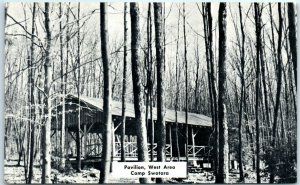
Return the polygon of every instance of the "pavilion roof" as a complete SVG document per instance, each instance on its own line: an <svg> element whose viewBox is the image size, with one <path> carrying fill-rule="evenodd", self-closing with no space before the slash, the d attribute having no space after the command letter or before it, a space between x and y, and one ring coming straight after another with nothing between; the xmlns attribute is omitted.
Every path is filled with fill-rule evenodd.
<svg viewBox="0 0 300 185"><path fill-rule="evenodd" d="M212 127L212 119L209 117L204 115L188 112L188 124L191 125L207 127ZM103 111L103 99L88 97L84 96L80 96L81 105L83 102L88 107L93 108L99 111ZM117 116L122 116L122 102L112 100L112 115ZM171 123L175 123L175 111L176 110L166 109L165 117L167 122ZM136 118L135 117L134 104L130 103L126 103L126 117ZM177 122L183 124L185 124L185 112L183 111L177 111ZM157 111L156 107L153 107L153 120L157 120ZM78 97L74 95L70 94L68 96L67 94L67 99L74 100L78 100Z"/></svg>

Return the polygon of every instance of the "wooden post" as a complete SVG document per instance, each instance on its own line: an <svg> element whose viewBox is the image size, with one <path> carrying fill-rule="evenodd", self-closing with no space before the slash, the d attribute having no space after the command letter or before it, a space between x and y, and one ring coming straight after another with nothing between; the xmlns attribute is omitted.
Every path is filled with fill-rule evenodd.
<svg viewBox="0 0 300 185"><path fill-rule="evenodd" d="M169 135L170 149L170 161L172 157L172 127L170 123L169 125Z"/></svg>
<svg viewBox="0 0 300 185"><path fill-rule="evenodd" d="M94 154L95 156L97 154L96 149L96 145L95 138L96 138L94 133L92 133L92 146Z"/></svg>
<svg viewBox="0 0 300 185"><path fill-rule="evenodd" d="M100 136L98 139L98 135L96 132L95 137L95 145L96 143L95 148L95 153L96 155L99 154L100 138Z"/></svg>
<svg viewBox="0 0 300 185"><path fill-rule="evenodd" d="M195 143L194 134L194 130L192 126L191 129L191 135L192 141L192 145L193 149L192 147L193 153L193 157L195 157Z"/></svg>
<svg viewBox="0 0 300 185"><path fill-rule="evenodd" d="M128 149L128 153L129 155L131 151L131 147L133 146L130 145L131 139L131 135L128 135L128 143L129 141Z"/></svg>
<svg viewBox="0 0 300 185"><path fill-rule="evenodd" d="M116 154L116 150L115 152L116 146L115 148L116 144L115 131L114 122L112 125L112 159Z"/></svg>
<svg viewBox="0 0 300 185"><path fill-rule="evenodd" d="M88 143L90 150L90 154L92 157L93 153L93 147L92 149L93 145L93 142L94 144L93 139L93 133L90 133L89 136L89 143Z"/></svg>
<svg viewBox="0 0 300 185"><path fill-rule="evenodd" d="M86 158L87 154L87 129L86 128L87 124L85 122L84 125L84 151L83 149L84 153L84 158Z"/></svg>
<svg viewBox="0 0 300 185"><path fill-rule="evenodd" d="M101 142L101 146L100 143L97 143L97 148L98 150L97 149L99 155L101 150L101 149L99 148L103 146L103 143L101 139L102 144ZM100 140L102 137L99 137L103 135L102 134L97 134Z"/></svg>
<svg viewBox="0 0 300 185"><path fill-rule="evenodd" d="M92 133L93 138L92 136L93 140L93 146L94 154L96 157L97 151L97 145L98 141L96 133Z"/></svg>
<svg viewBox="0 0 300 185"><path fill-rule="evenodd" d="M115 153L115 132L114 123L115 119L112 120L111 132L112 136L111 137L112 146L111 157L110 172L112 172L112 162L114 161Z"/></svg>
<svg viewBox="0 0 300 185"><path fill-rule="evenodd" d="M68 134L69 130L68 132L68 127L69 126L65 125L65 130L66 128L65 133L65 138L66 136L65 141L65 143L66 149L63 155L68 157L66 158L68 159L69 158L68 154L69 155L70 146L69 145L69 132Z"/></svg>
<svg viewBox="0 0 300 185"><path fill-rule="evenodd" d="M91 154L92 156L94 151L94 155L95 153L96 155L96 146L95 148L96 144L95 139L95 134L93 133L91 133L91 148L93 151L92 153L91 151Z"/></svg>
<svg viewBox="0 0 300 185"><path fill-rule="evenodd" d="M114 122L112 125L112 159L113 161L113 157L115 156L115 135L114 126Z"/></svg>
<svg viewBox="0 0 300 185"><path fill-rule="evenodd" d="M192 126L191 127L191 131L192 145L193 158L193 162L195 166L196 159L195 161L195 143L194 134L194 130Z"/></svg>
<svg viewBox="0 0 300 185"><path fill-rule="evenodd" d="M186 143L184 144L185 148L184 146L185 154L187 154L187 144ZM187 160L187 162L188 162L188 161Z"/></svg>
<svg viewBox="0 0 300 185"><path fill-rule="evenodd" d="M154 125L155 121L152 120L151 123L151 160L153 163L154 159ZM151 116L152 114L152 109L151 111Z"/></svg>

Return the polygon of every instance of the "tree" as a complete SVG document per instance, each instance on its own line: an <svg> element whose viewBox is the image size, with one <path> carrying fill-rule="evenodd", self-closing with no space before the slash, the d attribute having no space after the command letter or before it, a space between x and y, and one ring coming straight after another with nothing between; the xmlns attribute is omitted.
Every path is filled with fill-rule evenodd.
<svg viewBox="0 0 300 185"><path fill-rule="evenodd" d="M259 139L260 135L259 120L259 106L260 78L260 48L262 47L261 40L261 8L258 3L254 3L255 17L255 21L256 41L256 70L255 89L256 94L255 113L255 118L256 138L256 169L257 183L261 183L260 174L260 146Z"/></svg>
<svg viewBox="0 0 300 185"><path fill-rule="evenodd" d="M183 3L183 25L184 43L184 52L185 70L185 118L186 128L185 132L186 146L186 154L185 152L186 158L186 159L187 164L189 160L188 153L188 143L189 139L188 134L188 69L187 52L187 48L186 31L186 22L185 7L185 3Z"/></svg>
<svg viewBox="0 0 300 185"><path fill-rule="evenodd" d="M51 181L51 116L52 118L51 109L51 88L50 84L52 80L51 59L50 61L51 47L51 32L50 28L49 9L49 3L45 3L45 10L44 14L45 20L46 42L45 58L44 69L45 73L44 90L44 118L43 122L44 124L42 128L42 157L43 161L42 166L42 176L41 180L43 184L52 182Z"/></svg>
<svg viewBox="0 0 300 185"><path fill-rule="evenodd" d="M107 3L100 3L100 24L101 50L103 67L104 87L104 91L103 118L104 126L103 135L103 141L102 158L100 172L100 176L99 183L108 183L108 178L110 169L111 157L112 145L111 147L112 135L112 127L111 102L112 97L111 78L111 72L109 60L108 55L108 50L107 45L108 47L107 22L107 16L106 12L107 8Z"/></svg>
<svg viewBox="0 0 300 185"><path fill-rule="evenodd" d="M165 91L164 82L165 79L164 62L162 43L162 3L154 3L154 12L155 34L156 55L157 65L157 123L158 131L157 136L159 140L158 139L157 152L157 161L165 162L165 156L166 134L165 113L165 106L164 95ZM164 179L160 178L156 178L158 183L162 183Z"/></svg>
<svg viewBox="0 0 300 185"><path fill-rule="evenodd" d="M29 109L26 111L28 114L29 119L28 122L28 127L27 125L24 133L27 135L26 142L25 152L23 154L24 166L23 164L25 175L25 180L27 183L28 179L28 170L30 157L31 133L32 128L31 117L31 109L33 109L33 107L31 105L31 87L32 89L31 82L31 78L32 70L28 70L27 77L28 81L27 82L27 88L28 90L27 97ZM26 46L27 58L27 65L29 69L31 66L30 55L30 51L29 51ZM27 14L26 13L25 8L23 8L24 12L24 17L27 18ZM27 23L26 21L24 26L27 31ZM26 44L30 44L26 39L25 42Z"/></svg>
<svg viewBox="0 0 300 185"><path fill-rule="evenodd" d="M126 113L125 115L126 109L126 96L127 78L127 30L128 32L127 23L127 16L126 18L127 12L127 4L125 1L124 6L124 57L123 76L123 80L122 99L122 126L121 145L121 161L124 162L125 162L125 137Z"/></svg>
<svg viewBox="0 0 300 185"><path fill-rule="evenodd" d="M64 90L63 94L65 95L62 97L65 98L64 96L67 94L68 82L68 76L69 62L70 44L70 28L69 24L70 6L70 1L67 8L66 19L66 24L68 25L66 29L66 66L64 76ZM65 142L65 138L62 137L64 137L64 133L67 133L65 136L66 137L68 137L68 131L68 127L66 127L66 131L62 129L65 129L63 126L64 123L65 125L65 121L63 120L62 121L61 142L61 143ZM61 166L63 166L64 159L66 152L63 147L63 144L61 144L62 146L61 150L63 159L62 158ZM64 110L65 108L65 99L62 101L63 105L62 109ZM66 148L67 150L68 148L68 144ZM65 114L65 112L62 113ZM63 115L62 118L63 119ZM64 118L66 118L65 116Z"/></svg>
<svg viewBox="0 0 300 185"><path fill-rule="evenodd" d="M199 84L200 78L199 80L200 76L199 71L200 67L199 52L199 46L198 37L197 35L196 42L195 56L196 64L195 81L194 96L195 100L194 105L194 109L195 113L199 113L199 107L201 107L201 102L199 101L199 97L201 96L199 92Z"/></svg>
<svg viewBox="0 0 300 185"><path fill-rule="evenodd" d="M66 117L65 108L65 101L66 89L66 85L65 81L66 76L64 73L63 48L63 38L62 19L62 6L60 1L59 6L59 10L60 24L59 22L60 35L59 39L60 43L60 53L61 71L61 91L62 99L61 97L62 109L61 130L61 136L60 145L61 152L60 150L61 157L61 161L60 168L63 169L65 168L65 115Z"/></svg>
<svg viewBox="0 0 300 185"><path fill-rule="evenodd" d="M296 89L297 87L297 41L296 34L295 17L295 12L294 3L290 2L292 3L288 3L288 21L289 23L288 28L289 32L288 32L290 48L292 59L293 66L295 79Z"/></svg>
<svg viewBox="0 0 300 185"><path fill-rule="evenodd" d="M209 89L210 105L211 113L213 128L213 135L214 141L213 146L214 164L214 168L215 176L218 172L219 165L218 163L219 161L218 156L219 158L218 152L219 154L219 140L218 138L219 134L217 122L218 117L217 116L217 105L215 81L214 68L213 55L213 51L212 47L213 43L212 22L211 5L211 4L212 3L202 3L203 21L204 28L205 48L206 48L205 52L207 65L207 69L208 83Z"/></svg>
<svg viewBox="0 0 300 185"><path fill-rule="evenodd" d="M150 145L151 148L150 153L151 157L151 161L154 161L154 131L153 112L153 101L152 92L153 88L152 69L152 23L151 6L152 6L150 2L148 3L147 32L147 49L146 70L147 80L146 85L146 89L145 89L147 93L146 94L146 123L148 123L148 109L150 108L150 124L151 122ZM150 103L150 107L149 106Z"/></svg>
<svg viewBox="0 0 300 185"><path fill-rule="evenodd" d="M226 107L225 103L226 97L226 19L227 15L226 8L226 3L220 3L218 16L219 34L219 81L218 85L219 89L218 106L218 115L219 137L219 166L218 173L216 177L216 183L223 183L227 182L228 176L228 172L226 171L227 167L225 166L229 163L227 163L226 155L228 151L226 151L226 147L228 140L226 130L227 125L226 116Z"/></svg>
<svg viewBox="0 0 300 185"><path fill-rule="evenodd" d="M271 144L272 154L270 168L271 175L270 173L270 183L274 183L275 178L276 160L275 158L276 154L275 146L277 133L277 124L278 114L280 102L280 98L282 81L282 55L281 51L282 45L282 36L283 24L283 20L281 10L281 3L278 3L279 26L278 31L278 35L277 54L277 59L276 72L277 80L276 97L274 111L274 118L272 134L272 139Z"/></svg>
<svg viewBox="0 0 300 185"><path fill-rule="evenodd" d="M242 16L242 12L241 3L239 3L239 7L240 25L242 37L242 45L240 49L241 61L241 71L240 75L241 81L241 94L240 98L239 117L238 129L239 135L239 149L238 153L239 169L239 175L240 175L239 179L242 183L244 180L243 168L242 151L242 130L243 112L243 106L245 90L245 81L244 77L245 69L245 37L243 21Z"/></svg>
<svg viewBox="0 0 300 185"><path fill-rule="evenodd" d="M134 98L135 120L137 128L137 137L138 157L138 161L142 161L146 162L149 161L148 157L147 138L147 134L145 118L145 112L143 104L144 100L142 90L141 77L142 71L140 57L139 52L140 48L140 40L141 36L139 24L140 20L139 15L139 7L137 3L130 3L131 30L131 58L132 74L133 94ZM147 183L149 180L146 178L140 178L140 183Z"/></svg>
<svg viewBox="0 0 300 185"><path fill-rule="evenodd" d="M77 14L77 36L77 59L76 57L77 65L77 82L76 86L77 88L78 106L78 118L76 132L76 149L77 153L76 158L77 165L76 169L78 173L79 172L81 171L81 139L80 135L81 127L80 129L81 119L81 115L80 96L80 87L81 83L80 81L81 73L80 66L81 68L80 53L80 3L78 3Z"/></svg>
<svg viewBox="0 0 300 185"><path fill-rule="evenodd" d="M179 70L179 58L179 47L180 23L180 9L179 7L178 14L177 31L176 49L176 69L175 73L176 89L175 106L175 134L176 146L177 160L180 161L180 153L179 142L178 131L179 133L178 124L178 119L179 95L179 81L180 75L179 76L178 73L180 74Z"/></svg>
<svg viewBox="0 0 300 185"><path fill-rule="evenodd" d="M35 146L35 108L34 103L35 105L34 94L34 79L35 79L33 63L35 59L34 56L34 48L35 50L34 43L35 26L36 8L36 3L33 3L32 18L31 44L30 49L30 76L29 74L30 80L30 103L31 111L30 109L31 130L31 134L30 139L31 137L30 146L30 154L29 159L30 157L29 167L28 184L31 184L33 173L34 156Z"/></svg>

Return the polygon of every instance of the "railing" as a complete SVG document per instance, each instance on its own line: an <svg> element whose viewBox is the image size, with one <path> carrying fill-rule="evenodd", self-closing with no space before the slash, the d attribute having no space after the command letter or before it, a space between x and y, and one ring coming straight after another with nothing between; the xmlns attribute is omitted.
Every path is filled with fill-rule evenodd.
<svg viewBox="0 0 300 185"><path fill-rule="evenodd" d="M100 144L90 144L89 146L88 144L86 149L87 151L85 155L88 156L101 156L102 154L102 146L101 148Z"/></svg>
<svg viewBox="0 0 300 185"><path fill-rule="evenodd" d="M200 157L209 156L211 151L211 148L207 146L200 146L192 145L188 145L188 156L191 157Z"/></svg>
<svg viewBox="0 0 300 185"><path fill-rule="evenodd" d="M191 157L205 157L210 155L211 149L210 147L206 146L198 146L188 145L188 156ZM93 157L100 157L102 153L102 147L98 144L90 144L92 145L87 145L86 151L86 156ZM136 157L138 156L137 147L137 143L135 142L125 142L125 157ZM114 156L117 157L121 157L121 143L119 142L115 142L114 151ZM171 157L172 155L172 148L170 144L166 144L166 148L165 152L167 157ZM157 154L157 143L154 143L153 148L153 153L155 157ZM152 144L148 143L148 152L150 156L151 154L151 145Z"/></svg>
<svg viewBox="0 0 300 185"><path fill-rule="evenodd" d="M125 151L125 157L137 157L137 147L136 142L125 142L125 147L124 145ZM116 142L115 145L115 155L116 157L120 157L121 155L121 144L120 142Z"/></svg>
<svg viewBox="0 0 300 185"><path fill-rule="evenodd" d="M137 146L136 142L125 142L125 157L137 157L138 155L137 150ZM116 142L115 145L115 155L116 157L120 157L121 155L121 144L120 142ZM170 144L166 144L166 154L167 156L171 155L171 148ZM157 153L157 143L154 143L153 148L153 153L156 157ZM147 144L148 148L148 152L150 156L151 153L151 144L149 143Z"/></svg>

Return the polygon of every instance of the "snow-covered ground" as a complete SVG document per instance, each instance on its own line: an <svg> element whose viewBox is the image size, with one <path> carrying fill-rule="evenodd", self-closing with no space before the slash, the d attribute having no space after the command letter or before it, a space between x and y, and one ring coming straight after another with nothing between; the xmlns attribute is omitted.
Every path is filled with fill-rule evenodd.
<svg viewBox="0 0 300 185"><path fill-rule="evenodd" d="M62 184L61 183L71 184L76 183L92 183L94 184L99 182L100 171L94 168L91 168L87 169L83 169L80 173L76 173L75 170L72 170L67 173L61 173L57 170L52 168L51 179L54 180L56 175L57 181L56 183ZM24 169L23 164L21 161L21 166L17 166L17 162L16 160L12 160L10 161L5 161L4 164L4 178L6 183L11 184L24 184L25 182ZM41 183L41 171L40 167L36 166L35 166L33 170L34 174L32 183ZM111 179L112 184L113 183L122 183L120 182L129 183L138 183L138 178L134 179Z"/></svg>
<svg viewBox="0 0 300 185"><path fill-rule="evenodd" d="M77 183L91 183L93 184L98 183L100 173L98 169L92 168L84 169L79 173L76 173L75 170L71 170L67 173L60 173L58 170L52 169L52 180L56 175L57 179L57 183L61 184L70 183L72 184ZM25 182L23 162L21 166L17 166L17 160L12 160L10 161L4 161L4 178L6 183L11 184L24 184ZM188 179L168 179L167 183L215 183L214 177L211 173L207 172L201 173L190 173ZM138 178L119 179L115 179L111 178L110 181L112 183L127 183L125 184L137 183L139 182ZM39 166L34 166L34 172L33 183L41 183L41 170ZM256 178L255 172L248 171L245 179L245 183L256 183ZM233 171L230 175L229 179L230 183L238 183L238 171ZM268 177L262 177L262 183L268 183Z"/></svg>

